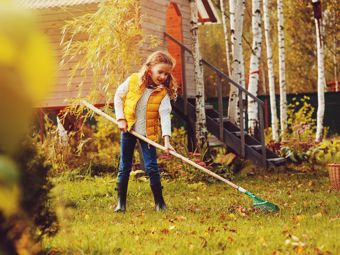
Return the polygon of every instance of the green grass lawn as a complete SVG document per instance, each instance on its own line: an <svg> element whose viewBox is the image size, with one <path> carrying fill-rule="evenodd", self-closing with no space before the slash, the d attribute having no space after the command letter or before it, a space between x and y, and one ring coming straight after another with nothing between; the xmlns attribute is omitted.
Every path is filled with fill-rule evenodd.
<svg viewBox="0 0 340 255"><path fill-rule="evenodd" d="M270 174L252 177L238 177L233 181L257 195L280 206L281 211L276 214L269 214L253 211L251 199L221 183L210 184L200 183L190 184L182 180L163 181L165 199L169 209L165 212L155 212L152 194L148 182L130 181L127 202L127 211L124 215L114 213L112 207L116 202L116 195L114 190L115 180L110 176L90 178L91 177L70 181L70 178L60 177L54 179L55 187L53 191L60 223L60 230L57 235L43 240L44 249L51 250L53 254L251 254L340 254L340 192L330 191L327 174Z"/></svg>

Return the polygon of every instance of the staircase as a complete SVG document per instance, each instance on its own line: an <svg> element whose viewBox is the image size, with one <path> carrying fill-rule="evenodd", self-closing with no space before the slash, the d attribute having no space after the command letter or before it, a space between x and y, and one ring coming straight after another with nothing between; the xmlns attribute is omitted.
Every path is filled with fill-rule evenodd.
<svg viewBox="0 0 340 255"><path fill-rule="evenodd" d="M255 164L266 168L269 167L276 167L285 164L286 160L277 155L265 146L264 137L264 104L260 99L250 93L244 88L230 78L220 70L203 59L202 58L201 64L215 73L216 76L218 101L218 111L215 110L212 105L206 105L206 124L209 132L218 138L222 142L227 145L230 149L241 157L250 160ZM240 118L240 128L223 115L222 92L222 79L226 80L230 86L235 86L238 90L238 97L243 100L239 100ZM195 98L187 98L186 91L184 88L182 97L179 97L173 104L173 110L190 124L191 129L194 129L195 123ZM258 129L258 139L247 133L247 128L243 126L247 123L247 118L248 116L246 104L249 97L256 102L258 109L258 118L259 122ZM176 43L181 48L183 57L185 52L192 53L187 47L165 32L165 37ZM184 84L183 83L185 89L185 69L184 64L182 64L182 72ZM184 57L181 62L185 64ZM188 132L193 132L193 130L189 130Z"/></svg>
<svg viewBox="0 0 340 255"><path fill-rule="evenodd" d="M206 118L208 131L229 147L232 151L238 155L242 155L241 129L234 124L225 117L223 119L223 139L220 138L220 127L219 114L211 105L207 105L206 110ZM280 157L273 152L267 148L265 148L265 156L263 159L263 155L261 142L249 134L245 133L244 136L245 137L244 152L245 153L244 158L252 161L253 163L262 167L274 167L279 166L285 164L286 160ZM179 115L185 118L183 109L185 108L183 98L178 98L172 105L175 112ZM195 103L193 99L187 101L187 116L191 116L189 120L193 125L195 122Z"/></svg>

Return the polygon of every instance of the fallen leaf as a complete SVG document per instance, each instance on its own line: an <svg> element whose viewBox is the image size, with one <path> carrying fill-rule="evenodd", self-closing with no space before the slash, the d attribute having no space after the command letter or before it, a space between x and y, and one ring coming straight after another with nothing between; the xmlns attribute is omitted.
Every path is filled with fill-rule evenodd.
<svg viewBox="0 0 340 255"><path fill-rule="evenodd" d="M320 212L318 213L313 215L312 217L315 218L321 218L322 217L322 213Z"/></svg>
<svg viewBox="0 0 340 255"><path fill-rule="evenodd" d="M202 248L206 248L207 247L207 243L208 243L206 239L204 237L200 236L201 240L202 238L201 246Z"/></svg>
<svg viewBox="0 0 340 255"><path fill-rule="evenodd" d="M162 228L161 233L166 234L170 233L169 232L169 230L167 229L163 229Z"/></svg>

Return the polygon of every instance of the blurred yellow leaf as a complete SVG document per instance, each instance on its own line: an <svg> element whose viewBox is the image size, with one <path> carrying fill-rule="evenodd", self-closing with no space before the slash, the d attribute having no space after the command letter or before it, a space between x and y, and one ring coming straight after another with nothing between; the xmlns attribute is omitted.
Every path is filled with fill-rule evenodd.
<svg viewBox="0 0 340 255"><path fill-rule="evenodd" d="M27 10L18 9L17 7L2 3L0 12L0 61L1 65L11 69L13 73L12 76L18 78L11 80L13 84L6 84L17 90L17 92L27 96L27 99L36 104L43 100L51 90L55 80L56 72L56 61L51 47L46 37L37 27L33 15ZM0 73L3 71L0 68Z"/></svg>
<svg viewBox="0 0 340 255"><path fill-rule="evenodd" d="M9 40L9 39L5 37L6 36L0 34L0 46L1 44L0 51L0 63L3 65L7 66L12 64L14 60L15 56L15 51L13 46Z"/></svg>
<svg viewBox="0 0 340 255"><path fill-rule="evenodd" d="M53 86L55 81L55 77L56 65L52 50L48 42L46 37L38 31L34 31L32 34L28 35L27 41L25 49L20 57L20 60L18 64L18 67L26 85L27 92L30 97L35 102L39 102L43 100L48 94Z"/></svg>
<svg viewBox="0 0 340 255"><path fill-rule="evenodd" d="M17 208L18 208L19 198L20 191L17 185L10 187L6 187L0 186L0 202L1 200L0 207L0 211L4 213L5 216L8 216L16 212Z"/></svg>
<svg viewBox="0 0 340 255"><path fill-rule="evenodd" d="M6 156L0 155L0 185L8 186L12 186L14 184L18 181L19 173L16 164Z"/></svg>

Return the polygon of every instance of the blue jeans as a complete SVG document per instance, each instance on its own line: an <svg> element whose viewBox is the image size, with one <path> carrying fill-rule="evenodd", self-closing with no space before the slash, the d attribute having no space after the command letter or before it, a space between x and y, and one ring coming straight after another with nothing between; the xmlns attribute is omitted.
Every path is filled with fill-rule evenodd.
<svg viewBox="0 0 340 255"><path fill-rule="evenodd" d="M122 183L127 182L129 179L132 163L134 150L137 138L131 134L127 132L121 132L120 149L120 162L118 172L118 178L117 182ZM150 145L147 143L139 139L141 145L144 162L147 175L150 177L150 184L152 185L160 183L160 175L157 162L157 156L155 147Z"/></svg>

